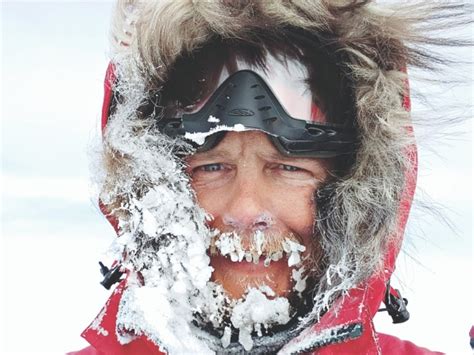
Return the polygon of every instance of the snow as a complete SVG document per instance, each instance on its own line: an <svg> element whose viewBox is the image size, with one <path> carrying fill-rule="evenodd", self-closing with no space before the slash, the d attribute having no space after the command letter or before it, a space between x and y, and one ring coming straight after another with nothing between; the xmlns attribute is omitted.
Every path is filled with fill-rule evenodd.
<svg viewBox="0 0 474 355"><path fill-rule="evenodd" d="M217 118L211 115L210 115L208 119L208 122L213 123L219 123L220 121L221 120Z"/></svg>
<svg viewBox="0 0 474 355"><path fill-rule="evenodd" d="M290 319L290 305L287 299L283 297L279 297L272 299L267 298L266 292L270 292L270 296L275 294L267 286L262 289L251 288L247 294L244 301L239 302L234 308L231 317L232 325L239 330L239 341L246 351L250 351L253 346L253 341L251 335L253 330L262 327L267 328L272 325L279 324L286 324Z"/></svg>
<svg viewBox="0 0 474 355"><path fill-rule="evenodd" d="M292 277L295 282L293 289L299 293L303 292L306 288L306 281L307 277L303 277L305 271L304 267L299 268L301 269L292 269Z"/></svg>
<svg viewBox="0 0 474 355"><path fill-rule="evenodd" d="M158 224L155 218L152 214L148 209L144 209L142 210L143 216L142 214L143 222L143 230L145 234L152 236L156 236L156 234L158 230Z"/></svg>
<svg viewBox="0 0 474 355"><path fill-rule="evenodd" d="M145 334L156 343L160 345L170 353L190 353L211 354L213 353L206 344L200 341L194 336L187 337L192 333L190 326L190 320L186 310L186 301L181 297L179 297L180 293L176 293L176 298L174 302L169 299L168 295L169 291L169 286L165 280L164 282L153 287L146 287L128 288L124 293L118 315L118 327L126 336L125 341L129 342L129 330L134 330L135 335ZM175 302L180 306L185 308L176 307ZM185 317L181 321L177 317Z"/></svg>
<svg viewBox="0 0 474 355"><path fill-rule="evenodd" d="M253 244L258 256L261 256L262 254L262 248L264 243L265 237L263 232L259 230L257 230L253 237Z"/></svg>
<svg viewBox="0 0 474 355"><path fill-rule="evenodd" d="M224 333L221 339L223 348L227 348L229 346L231 339L231 328L227 326L224 330Z"/></svg>
<svg viewBox="0 0 474 355"><path fill-rule="evenodd" d="M235 124L234 126L218 125L207 132L197 132L189 133L191 132L186 132L184 138L192 141L199 145L205 144L204 143L206 138L211 135L218 132L225 131L230 131L239 132L246 131L250 130L243 125L241 124Z"/></svg>
<svg viewBox="0 0 474 355"><path fill-rule="evenodd" d="M134 133L133 121L128 116L131 110L125 105L117 108L117 113L109 123L106 138L111 146L118 151L128 155L127 166L117 172L116 189L102 192L101 197L105 201L121 200L121 208L127 211L126 215L118 217L121 227L119 240L125 237L120 244L122 248L111 248L114 253L111 257L119 261L129 272L129 282L120 303L117 324L124 341L130 341L130 335L146 334L150 339L171 353L185 353L189 352L212 353L207 344L197 337L192 325L196 309L214 310L222 299L213 295L215 288L210 281L212 270L206 253L213 233L206 226L205 221L208 215L195 204L187 176L182 171L182 163L168 153L170 145L177 144L165 136ZM135 85L136 77L125 78L120 89L126 91L132 105L139 101L138 97L142 95ZM145 182L142 187L137 188L135 184Z"/></svg>
<svg viewBox="0 0 474 355"><path fill-rule="evenodd" d="M301 260L300 253L306 250L305 246L293 240L285 238L280 246L281 250L271 251L265 249L272 238L267 235L261 230L257 230L250 238L251 242L248 250L244 250L242 243L242 237L235 232L229 233L220 233L216 231L216 237L211 246L211 253L215 253L218 249L220 254L224 256L228 255L233 262L239 262L243 260L250 262L258 263L261 255L265 254L264 266L269 266L271 262L280 260L285 252L288 257L288 266L292 267L300 264Z"/></svg>
<svg viewBox="0 0 474 355"><path fill-rule="evenodd" d="M300 252L304 252L306 249L304 246L296 242L289 239L286 239L283 246L285 251L290 255L288 259L288 266L291 267L299 264L301 260L301 258L299 254Z"/></svg>

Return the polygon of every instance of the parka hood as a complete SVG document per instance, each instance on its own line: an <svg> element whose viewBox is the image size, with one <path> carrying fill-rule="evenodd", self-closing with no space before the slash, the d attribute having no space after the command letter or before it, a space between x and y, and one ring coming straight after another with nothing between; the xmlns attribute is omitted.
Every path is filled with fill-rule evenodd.
<svg viewBox="0 0 474 355"><path fill-rule="evenodd" d="M427 41L417 31L416 25L430 16L430 5L404 4L404 8L378 5L370 1L223 1L182 1L129 1L119 2L113 20L113 56L106 75L104 104L102 114L105 171L100 198L104 211L120 235L114 246L117 260L130 271L127 280L122 282L108 302L113 311L103 310L97 319L83 334L93 345L108 342L117 335L119 343L128 343L141 338L156 345L163 351L215 350L210 339L202 349L198 342L182 345L166 332L178 331L172 321L158 329L152 324L153 314L144 314L151 309L136 309L145 297L155 297L167 307L171 297L163 293L203 291L211 273L206 252L209 240L205 212L197 205L180 159L172 154L176 147L192 152L185 142L167 137L153 129L154 117L140 114L140 107L157 96L168 78L175 62L182 55L191 53L211 41L259 41L259 37L282 34L290 27L323 38L331 54L343 59L341 69L351 86L359 145L352 163L345 173L327 182L315 195L318 207L315 218L318 236L328 264L314 291L314 309L298 323L295 339L277 346L281 353L303 353L329 345L349 341L356 346L369 346L375 353L379 351L372 320L385 296L400 248L416 184L417 157L409 111L410 105L406 66L426 66L429 56L416 47ZM186 304L182 304L181 314L165 315L170 321L176 316L191 327L184 332L196 333L199 340L207 337L194 328ZM188 275L180 280L181 271L167 271L175 262L181 265ZM142 290L143 278L157 293L148 295ZM155 309L155 315L161 316L168 311ZM190 301L193 307L199 306L199 298ZM254 351L266 351L255 342ZM225 351L232 352L232 345Z"/></svg>

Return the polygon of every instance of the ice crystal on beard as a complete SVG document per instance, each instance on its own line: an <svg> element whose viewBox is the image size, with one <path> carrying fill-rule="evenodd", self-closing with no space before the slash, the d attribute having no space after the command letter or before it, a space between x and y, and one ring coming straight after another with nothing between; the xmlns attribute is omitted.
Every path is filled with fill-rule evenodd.
<svg viewBox="0 0 474 355"><path fill-rule="evenodd" d="M269 293L274 296L274 292L266 286L262 289L251 288L246 295L244 300L238 303L232 310L231 322L234 327L239 330L239 341L246 351L250 351L253 346L253 341L251 335L254 330L261 334L261 327L268 328L276 324L285 325L290 319L290 305L287 299L283 297L278 297L270 300L265 293Z"/></svg>
<svg viewBox="0 0 474 355"><path fill-rule="evenodd" d="M302 329L310 324L320 320L321 317L332 305L333 307L331 311L337 314L341 302L337 303L334 301L339 298L342 302L348 291L356 285L356 275L354 270L357 270L358 266L357 262L348 260L348 257L344 254L340 261L336 264L329 265L326 270L326 275L319 280L319 286L317 286L314 292L313 307L312 311L300 321L298 328ZM324 289L324 291L319 290Z"/></svg>
<svg viewBox="0 0 474 355"><path fill-rule="evenodd" d="M230 344L231 338L231 328L229 327L225 327L224 332L224 333L221 339L223 348L227 348Z"/></svg>

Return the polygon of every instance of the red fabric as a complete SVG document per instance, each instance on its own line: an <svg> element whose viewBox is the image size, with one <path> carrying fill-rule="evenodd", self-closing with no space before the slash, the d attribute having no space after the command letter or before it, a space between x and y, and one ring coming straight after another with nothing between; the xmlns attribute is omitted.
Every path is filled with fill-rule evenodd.
<svg viewBox="0 0 474 355"><path fill-rule="evenodd" d="M104 354L100 352L95 349L94 347L90 346L81 350L73 352L69 352L65 355L102 355Z"/></svg>
<svg viewBox="0 0 474 355"><path fill-rule="evenodd" d="M381 352L383 354L404 354L415 355L442 354L444 353L431 351L427 349L416 345L409 341L402 340L393 336L380 333L378 335L380 340Z"/></svg>
<svg viewBox="0 0 474 355"><path fill-rule="evenodd" d="M306 336L320 333L325 330L355 323L361 324L363 328L362 334L358 338L321 347L314 353L323 354L407 354L413 355L424 354L436 354L426 349L418 347L410 342L401 340L395 337L383 334L377 334L374 329L372 320L379 308L384 297L387 283L394 270L396 258L399 252L416 185L417 165L417 152L415 146L409 146L406 152L406 157L412 164L413 169L408 170L405 177L406 185L399 207L398 218L398 228L385 256L384 271L372 277L362 285L349 291L348 295L336 302L332 309L325 314L319 322L291 341L287 346L298 343ZM81 335L93 346L76 353L81 355L94 354L114 354L118 355L139 354L163 354L157 346L144 336L139 337L128 344L123 345L118 342L115 331L116 327L116 318L120 300L126 281L120 283L95 321ZM105 129L111 98L111 88L115 78L113 65L109 64L107 71L104 87L105 91L102 115L102 129ZM403 107L408 111L410 107L408 80L406 86L406 94L403 99ZM116 221L107 217L117 231ZM100 206L106 217L108 214L104 206ZM412 129L408 129L408 134L413 134Z"/></svg>
<svg viewBox="0 0 474 355"><path fill-rule="evenodd" d="M108 221L111 224L117 234L119 231L119 224L117 218L114 217L100 199L99 200L99 207L101 211Z"/></svg>
<svg viewBox="0 0 474 355"><path fill-rule="evenodd" d="M101 122L101 127L103 132L104 132L108 119L109 110L110 108L113 90L112 89L116 79L114 63L110 62L107 68L104 83L104 96L102 109Z"/></svg>
<svg viewBox="0 0 474 355"><path fill-rule="evenodd" d="M111 106L113 88L116 78L115 72L115 68L114 63L110 62L107 68L105 77L104 82L104 96L102 108L101 125L102 133L104 133L107 124L110 106ZM118 221L108 210L99 198L99 207L101 211L118 234L119 229Z"/></svg>
<svg viewBox="0 0 474 355"><path fill-rule="evenodd" d="M117 355L132 355L136 354L145 355L155 355L166 354L159 350L157 346L144 336L139 336L134 340L127 344L120 344L116 335L116 326L117 314L122 294L126 284L126 280L123 280L116 288L104 307L96 318L86 330L81 334L92 346L96 350L96 354L89 348L84 349L76 353L82 355L92 354Z"/></svg>

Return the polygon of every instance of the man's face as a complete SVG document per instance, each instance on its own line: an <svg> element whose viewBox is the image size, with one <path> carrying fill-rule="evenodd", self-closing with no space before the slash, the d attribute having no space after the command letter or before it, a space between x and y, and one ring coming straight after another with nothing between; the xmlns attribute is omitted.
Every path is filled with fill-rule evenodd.
<svg viewBox="0 0 474 355"><path fill-rule="evenodd" d="M211 265L214 269L212 279L223 286L228 295L235 299L241 298L250 287L269 286L277 296L289 296L294 286L292 275L292 267L288 266L288 255L269 263L264 260L282 248L282 244L286 238L297 242L307 248L301 255L302 265L306 266L311 256L317 252L318 244L313 238L315 203L313 196L316 189L327 176L328 162L323 160L286 157L280 154L262 132L250 131L248 132L229 132L217 146L209 151L195 154L189 158L187 171L192 180L192 186L196 192L199 205L214 218L208 224L222 233L234 232L240 236L242 246L244 250L252 250L253 238L260 233L266 240L263 245L263 252L249 263L245 258L241 261L234 261L216 251L210 252Z"/></svg>

